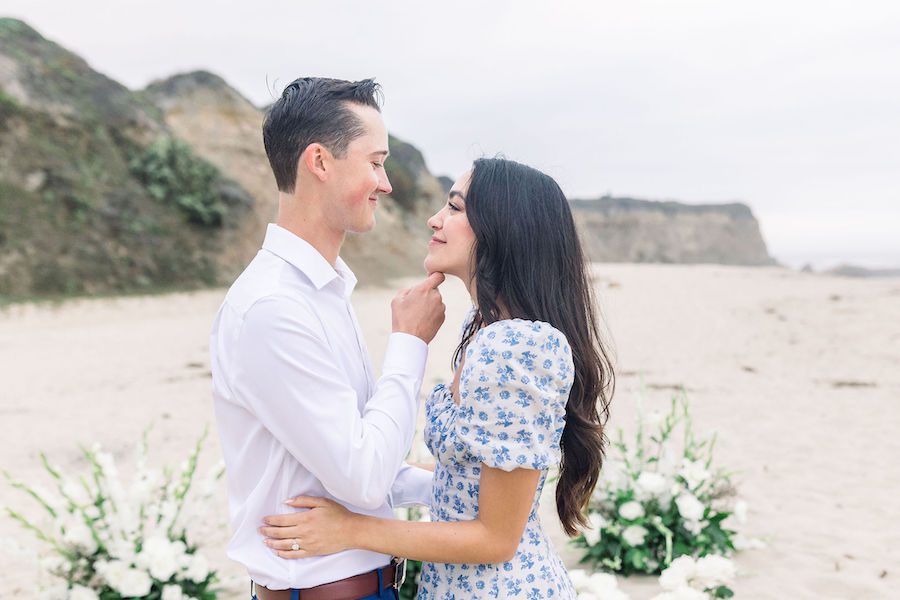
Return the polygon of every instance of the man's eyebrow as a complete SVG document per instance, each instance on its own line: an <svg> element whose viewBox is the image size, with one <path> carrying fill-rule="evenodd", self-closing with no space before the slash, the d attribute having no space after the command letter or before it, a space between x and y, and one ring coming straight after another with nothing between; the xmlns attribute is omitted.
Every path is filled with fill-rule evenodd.
<svg viewBox="0 0 900 600"><path fill-rule="evenodd" d="M463 201L465 201L465 199L462 193L462 192L455 190L451 190L448 195L449 200L454 198L454 197L458 198Z"/></svg>
<svg viewBox="0 0 900 600"><path fill-rule="evenodd" d="M381 150L370 153L370 156L375 155L383 155L386 157L390 155L389 151L385 150Z"/></svg>

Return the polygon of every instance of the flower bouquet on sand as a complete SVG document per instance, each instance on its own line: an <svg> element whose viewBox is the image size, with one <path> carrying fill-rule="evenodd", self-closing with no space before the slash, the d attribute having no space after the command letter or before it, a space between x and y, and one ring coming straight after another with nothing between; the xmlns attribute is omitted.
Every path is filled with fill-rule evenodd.
<svg viewBox="0 0 900 600"><path fill-rule="evenodd" d="M42 568L53 583L40 597L45 598L67 598L73 600L115 600L121 598L147 598L163 600L216 599L216 574L193 542L190 531L206 510L206 501L213 495L215 483L224 475L224 466L216 464L201 481L194 481L199 453L206 437L205 432L179 469L154 469L147 466L147 436L146 432L137 446L137 459L132 480L126 487L120 479L113 456L97 446L81 450L88 464L87 472L79 474L64 473L41 453L41 460L52 481L52 490L23 483L4 473L9 483L29 496L44 510L45 518L39 523L20 512L7 507L6 513L43 542Z"/></svg>
<svg viewBox="0 0 900 600"><path fill-rule="evenodd" d="M582 561L600 569L622 574L688 573L688 561L700 572L716 571L717 578L685 576L685 585L700 595L665 595L660 598L691 597L729 597L733 594L727 585L733 575L733 564L727 558L734 550L760 544L756 541L743 539L734 526L745 521L747 504L737 499L730 472L712 467L715 435L699 438L694 433L687 399L683 396L673 398L668 413L654 412L647 414L640 412L633 444L626 444L623 432L619 430L588 508L590 527L572 542L586 550ZM714 579L723 583L707 587L697 587ZM675 575L671 574L659 582L674 581ZM663 584L668 594L679 591ZM693 557L714 557L694 562ZM729 571L721 560L731 565Z"/></svg>

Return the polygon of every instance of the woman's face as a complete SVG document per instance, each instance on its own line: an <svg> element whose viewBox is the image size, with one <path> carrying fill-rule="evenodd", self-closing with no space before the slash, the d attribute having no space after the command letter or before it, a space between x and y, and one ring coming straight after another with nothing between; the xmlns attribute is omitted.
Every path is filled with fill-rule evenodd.
<svg viewBox="0 0 900 600"><path fill-rule="evenodd" d="M439 272L458 277L468 284L471 277L470 270L472 266L470 262L475 240L475 235L469 224L466 213L465 200L471 175L470 171L463 174L453 185L448 195L447 201L440 211L427 220L427 224L433 231L433 237L429 243L424 265L428 273Z"/></svg>

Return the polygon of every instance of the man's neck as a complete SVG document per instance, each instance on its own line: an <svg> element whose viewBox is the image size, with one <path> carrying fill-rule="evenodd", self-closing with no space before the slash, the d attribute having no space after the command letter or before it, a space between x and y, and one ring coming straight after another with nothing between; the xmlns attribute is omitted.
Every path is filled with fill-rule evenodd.
<svg viewBox="0 0 900 600"><path fill-rule="evenodd" d="M312 210L305 210L312 207L313 203L304 203L297 198L286 194L280 194L278 215L276 224L301 238L312 246L334 267L340 252L345 236L345 231L336 230L329 226L321 214Z"/></svg>

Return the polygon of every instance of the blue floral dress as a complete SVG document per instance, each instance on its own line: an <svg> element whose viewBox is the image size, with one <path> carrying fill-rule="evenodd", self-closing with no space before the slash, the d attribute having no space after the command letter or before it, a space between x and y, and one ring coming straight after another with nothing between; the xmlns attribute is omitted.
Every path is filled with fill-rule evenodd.
<svg viewBox="0 0 900 600"><path fill-rule="evenodd" d="M436 460L431 511L432 521L466 521L478 517L481 463L507 471L523 467L542 471L526 526L515 556L508 562L493 564L463 564L423 563L418 599L423 600L468 600L509 598L536 599L568 599L577 597L566 570L542 528L538 515L539 499L549 468L560 463L560 441L565 421L565 408L574 374L571 352L564 334L547 323L516 319L499 321L479 330L468 344L459 385L460 405L454 403L449 386L437 385L426 400L425 442Z"/></svg>

